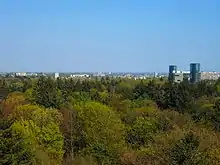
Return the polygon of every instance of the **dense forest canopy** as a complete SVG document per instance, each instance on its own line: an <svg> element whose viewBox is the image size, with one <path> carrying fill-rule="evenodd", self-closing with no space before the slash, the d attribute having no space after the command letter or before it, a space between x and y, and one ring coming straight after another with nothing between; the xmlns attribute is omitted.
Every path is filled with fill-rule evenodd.
<svg viewBox="0 0 220 165"><path fill-rule="evenodd" d="M195 84L191 84L186 81L179 84L169 82L163 79L152 79L140 80L104 77L106 78L83 79L60 79L54 80L50 78L42 77L36 79L22 78L1 78L0 81L0 156L0 164L5 165L30 165L34 164L51 165L70 165L74 164L81 165L97 164L116 165L220 165L220 80L214 81L202 81Z"/></svg>

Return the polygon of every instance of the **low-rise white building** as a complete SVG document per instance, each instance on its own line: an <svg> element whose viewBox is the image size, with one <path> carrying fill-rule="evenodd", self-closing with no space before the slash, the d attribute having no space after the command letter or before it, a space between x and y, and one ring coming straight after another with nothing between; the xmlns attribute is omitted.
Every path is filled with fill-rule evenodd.
<svg viewBox="0 0 220 165"><path fill-rule="evenodd" d="M55 79L59 78L59 73L55 73Z"/></svg>
<svg viewBox="0 0 220 165"><path fill-rule="evenodd" d="M14 76L22 77L27 76L26 72L19 72L14 74L16 75Z"/></svg>

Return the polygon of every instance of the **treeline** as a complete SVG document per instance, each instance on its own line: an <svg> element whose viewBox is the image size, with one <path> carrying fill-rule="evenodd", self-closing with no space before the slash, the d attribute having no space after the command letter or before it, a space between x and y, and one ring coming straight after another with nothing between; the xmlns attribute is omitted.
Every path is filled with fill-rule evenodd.
<svg viewBox="0 0 220 165"><path fill-rule="evenodd" d="M0 164L5 165L24 165L28 164L61 165L87 165L89 164L130 165L220 165L220 81L202 81L196 84L190 84L186 81L179 84L171 83L161 79L135 80L131 79L109 78L77 80L75 79L55 80L45 77L41 77L37 79L0 79L0 97L1 101L0 120Z"/></svg>

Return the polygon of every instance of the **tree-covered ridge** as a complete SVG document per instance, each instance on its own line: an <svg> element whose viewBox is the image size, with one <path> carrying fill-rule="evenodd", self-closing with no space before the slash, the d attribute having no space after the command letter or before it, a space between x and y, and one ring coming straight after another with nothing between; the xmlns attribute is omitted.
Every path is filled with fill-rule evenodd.
<svg viewBox="0 0 220 165"><path fill-rule="evenodd" d="M141 165L211 165L216 165L220 163L220 81L202 81L196 84L190 84L186 81L179 84L171 83L163 79L136 80L132 79L109 78L77 80L78 79L57 79L56 81L46 77L42 77L37 79L0 79L1 118L0 121L0 164L6 165L35 164L53 165L90 164Z"/></svg>

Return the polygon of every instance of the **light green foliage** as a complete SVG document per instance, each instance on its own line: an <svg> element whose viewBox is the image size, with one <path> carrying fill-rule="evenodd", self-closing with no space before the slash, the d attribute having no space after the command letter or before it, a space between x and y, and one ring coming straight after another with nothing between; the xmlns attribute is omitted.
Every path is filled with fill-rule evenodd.
<svg viewBox="0 0 220 165"><path fill-rule="evenodd" d="M139 98L139 99L133 101L133 106L132 104L133 108L150 107L155 107L156 109L157 106L155 102L153 101L152 100Z"/></svg>
<svg viewBox="0 0 220 165"><path fill-rule="evenodd" d="M27 100L31 102L34 102L33 90L34 89L30 88L26 90L24 94L26 99Z"/></svg>
<svg viewBox="0 0 220 165"><path fill-rule="evenodd" d="M35 162L34 156L35 150L35 137L32 131L34 130L32 122L22 121L18 121L11 125L9 123L5 128L1 128L0 133L0 164L5 165L9 165L7 164L14 165L30 165Z"/></svg>
<svg viewBox="0 0 220 165"><path fill-rule="evenodd" d="M85 102L91 99L90 98L90 97L88 93L84 92L74 92L70 95L73 97L74 101L74 103L81 102Z"/></svg>
<svg viewBox="0 0 220 165"><path fill-rule="evenodd" d="M18 107L14 113L14 118L18 121L25 121L33 123L30 127L34 132L35 137L38 148L47 154L48 157L52 160L56 162L61 162L63 154L63 149L62 151L63 143L63 137L59 130L59 126L61 121L61 116L57 110L53 109L47 109L34 105L27 104L22 106Z"/></svg>
<svg viewBox="0 0 220 165"><path fill-rule="evenodd" d="M126 107L124 112L123 110L121 114L122 118L122 121L129 125L135 124L134 123L138 117L147 117L152 116L150 117L156 118L156 117L158 113L159 112L157 107L156 107L154 102L150 100L141 100L145 103L142 104L142 103L138 106L134 108L134 106L132 109L132 103L126 100L125 101L121 103L128 103L123 105ZM129 106L130 103L130 108ZM128 106L125 106L126 105Z"/></svg>
<svg viewBox="0 0 220 165"><path fill-rule="evenodd" d="M108 107L99 103L93 102L87 102L87 103L80 107L76 107L76 109L78 109L79 120L81 120L83 127L84 137L87 144L85 151L86 153L90 153L100 162L104 162L108 164L115 162L117 157L119 153L123 148L124 142L124 127L120 120L120 118Z"/></svg>
<svg viewBox="0 0 220 165"><path fill-rule="evenodd" d="M56 102L56 108L66 107L65 106L65 101L62 95L62 91L61 90L57 90L56 95L56 100L55 98Z"/></svg>
<svg viewBox="0 0 220 165"><path fill-rule="evenodd" d="M157 129L157 122L156 120L152 118L142 117L138 117L134 124L129 128L128 127L127 134L127 141L132 147L137 148L141 147L146 145L153 140L153 135L156 133Z"/></svg>
<svg viewBox="0 0 220 165"><path fill-rule="evenodd" d="M116 87L116 92L121 93L119 94L123 94L122 95L125 100L127 98L128 99L132 98L132 94L134 86L131 85L133 84L130 84L124 81L120 82Z"/></svg>
<svg viewBox="0 0 220 165"><path fill-rule="evenodd" d="M204 153L203 153L198 150L199 144L199 138L191 133L189 133L182 139L175 144L174 145L171 149L170 152L170 158L168 162L169 165L208 165L208 162L206 161Z"/></svg>
<svg viewBox="0 0 220 165"><path fill-rule="evenodd" d="M105 104L107 104L109 101L109 95L107 91L103 91L105 92L101 92L99 93L100 101L101 102Z"/></svg>

